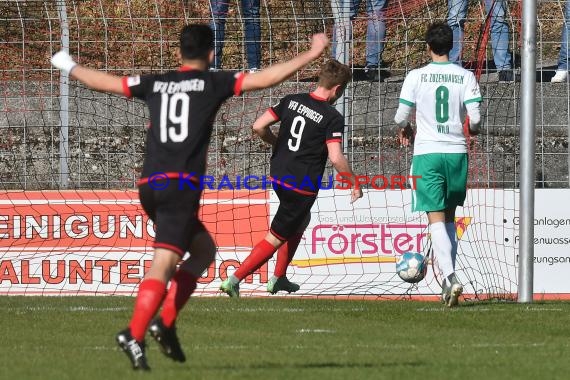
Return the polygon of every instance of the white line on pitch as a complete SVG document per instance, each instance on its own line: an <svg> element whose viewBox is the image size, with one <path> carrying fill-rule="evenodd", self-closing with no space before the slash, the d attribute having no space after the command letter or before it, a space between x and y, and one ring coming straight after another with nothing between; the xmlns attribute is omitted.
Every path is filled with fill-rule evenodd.
<svg viewBox="0 0 570 380"><path fill-rule="evenodd" d="M295 332L302 333L336 333L336 331L335 330L321 329L300 329Z"/></svg>
<svg viewBox="0 0 570 380"><path fill-rule="evenodd" d="M466 345L460 344L452 344L452 347L457 347L461 348L461 347L484 348L516 348L520 347L524 348L529 347L542 347L547 345L542 342L538 343L475 343Z"/></svg>
<svg viewBox="0 0 570 380"><path fill-rule="evenodd" d="M16 312L49 311L55 311L78 312L117 312L129 310L132 308L124 307L103 307L77 306L61 307L47 306L26 306L24 307L10 307L4 308L4 310Z"/></svg>
<svg viewBox="0 0 570 380"><path fill-rule="evenodd" d="M504 311L513 312L551 311L556 311L558 312L565 311L561 308L557 308L535 307L518 308L514 307L513 308L495 307L482 307L473 306L469 307L461 307L453 309L454 311L469 312L500 312ZM448 310L448 308L442 306L440 307L425 307L416 309L416 311L423 312L442 312Z"/></svg>

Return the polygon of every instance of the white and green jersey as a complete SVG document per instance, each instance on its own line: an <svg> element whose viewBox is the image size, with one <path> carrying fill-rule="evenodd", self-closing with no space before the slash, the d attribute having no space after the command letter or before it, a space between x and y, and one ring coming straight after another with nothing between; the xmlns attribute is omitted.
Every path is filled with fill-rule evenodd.
<svg viewBox="0 0 570 380"><path fill-rule="evenodd" d="M423 67L410 71L404 81L401 91L399 102L415 108L417 129L414 146L414 155L433 153L466 153L466 141L463 131L463 121L466 113L465 104L481 101L480 89L473 73L451 62L433 62Z"/></svg>

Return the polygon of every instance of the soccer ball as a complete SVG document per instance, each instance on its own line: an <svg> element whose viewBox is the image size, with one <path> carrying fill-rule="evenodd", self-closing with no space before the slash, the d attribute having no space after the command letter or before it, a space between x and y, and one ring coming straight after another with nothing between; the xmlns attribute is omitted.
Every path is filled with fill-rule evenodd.
<svg viewBox="0 0 570 380"><path fill-rule="evenodd" d="M396 264L396 271L399 276L403 281L411 283L416 283L420 281L425 277L427 270L427 262L422 254L414 252L406 252L401 255Z"/></svg>

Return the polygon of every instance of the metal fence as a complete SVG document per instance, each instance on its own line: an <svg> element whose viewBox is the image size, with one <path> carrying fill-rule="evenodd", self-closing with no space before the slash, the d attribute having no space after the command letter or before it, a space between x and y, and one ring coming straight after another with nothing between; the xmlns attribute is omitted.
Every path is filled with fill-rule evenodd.
<svg viewBox="0 0 570 380"><path fill-rule="evenodd" d="M3 54L0 66L0 180L4 189L113 188L134 188L143 162L146 113L144 104L119 97L92 92L73 81L68 81L49 65L49 57L62 46L62 35L68 32L70 53L81 63L121 75L162 71L177 67L175 52L178 31L184 23L210 22L216 14L211 1L138 1L69 0L65 1L0 1L0 23L4 32L0 44ZM447 0L389 1L381 13L370 12L364 0L350 19L350 36L347 55L355 77L346 93L347 152L356 171L365 174L408 172L411 151L401 150L395 140L394 116L402 80L406 72L427 62L423 33L428 23L448 18ZM500 83L493 58L492 39L484 2L470 0L465 25L463 59L466 66L481 73L480 81L484 97L484 134L472 141L470 186L518 188L519 116L519 82ZM565 1L541 1L538 7L537 56L537 96L536 187L568 187L568 160L569 88L567 80L560 83L549 82L557 68L563 26ZM279 88L232 98L220 111L215 126L209 157L209 172L214 175L266 174L270 150L250 134L253 120L286 93L311 90L322 58ZM309 35L326 31L332 37L335 25L333 8L342 1L306 0L283 1L265 0L260 3L260 52L262 68L291 57L308 46ZM248 70L246 32L248 18L241 8L241 1L230 1L226 21L222 62L223 69ZM371 80L365 68L368 23L378 22L378 17L385 21L386 32L381 81ZM505 1L509 45L516 75L520 59L520 1Z"/></svg>

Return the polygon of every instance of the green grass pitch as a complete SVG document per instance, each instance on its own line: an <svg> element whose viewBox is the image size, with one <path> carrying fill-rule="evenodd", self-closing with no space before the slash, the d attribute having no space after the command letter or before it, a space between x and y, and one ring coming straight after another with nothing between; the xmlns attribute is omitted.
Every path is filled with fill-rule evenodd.
<svg viewBox="0 0 570 380"><path fill-rule="evenodd" d="M134 299L121 297L0 297L0 309L3 333L0 348L0 379L7 379L195 379L350 379L567 379L570 372L570 303L559 302L524 305L509 303L486 303L464 304L451 310L432 302L394 301L360 301L305 299L287 297L230 299L224 297L191 299L179 318L178 331L189 361L182 364L172 362L161 355L155 342L148 338L147 356L152 369L150 374L132 372L127 358L115 345L114 334L128 323Z"/></svg>

